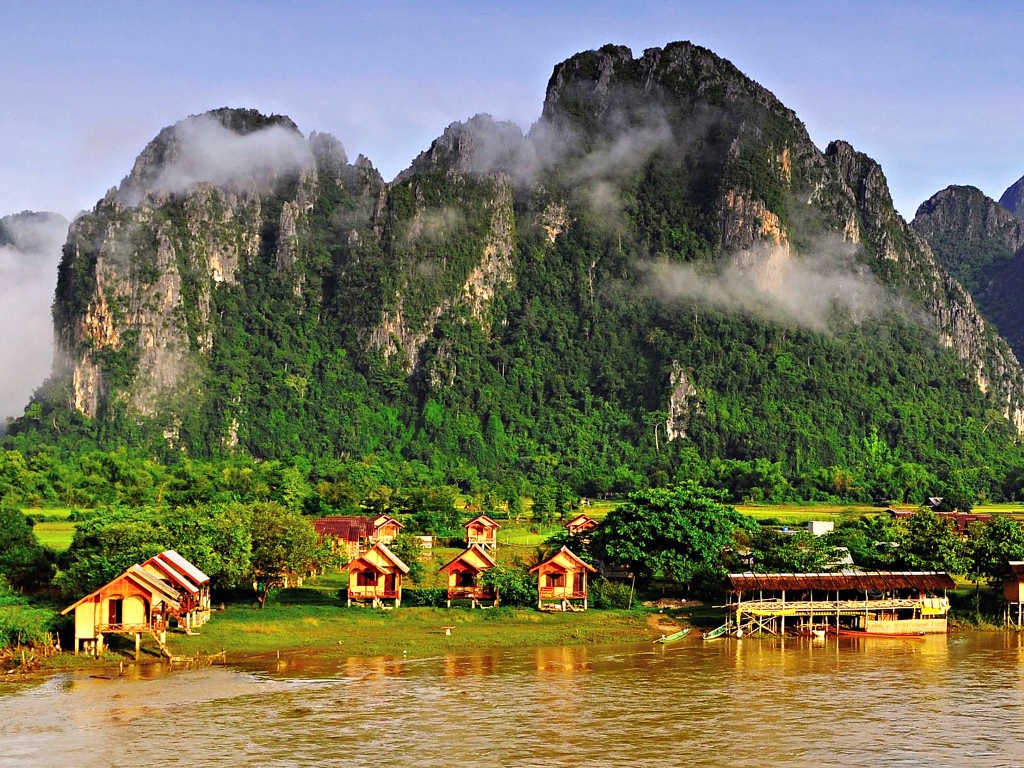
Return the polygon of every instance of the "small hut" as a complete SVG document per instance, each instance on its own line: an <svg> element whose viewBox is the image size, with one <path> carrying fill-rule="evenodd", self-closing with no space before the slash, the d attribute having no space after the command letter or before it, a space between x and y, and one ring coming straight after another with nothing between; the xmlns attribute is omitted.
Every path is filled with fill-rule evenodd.
<svg viewBox="0 0 1024 768"><path fill-rule="evenodd" d="M348 563L349 580L347 594L347 605L360 604L369 601L373 607L384 607L384 601L392 600L395 608L399 607L401 602L402 577L410 571L409 567L382 543L378 541L366 551Z"/></svg>
<svg viewBox="0 0 1024 768"><path fill-rule="evenodd" d="M454 599L467 599L471 601L471 607L476 608L479 602L484 600L493 601L495 607L498 603L498 596L492 587L480 583L480 578L483 573L497 564L484 548L477 544L473 544L440 569L438 573L446 573L448 577L447 598L447 606L450 608Z"/></svg>
<svg viewBox="0 0 1024 768"><path fill-rule="evenodd" d="M569 535L573 535L583 534L591 531L599 525L598 521L583 512L565 524L565 528Z"/></svg>
<svg viewBox="0 0 1024 768"><path fill-rule="evenodd" d="M180 607L176 615L179 625L187 632L204 624L209 620L211 611L210 578L174 550L167 550L142 563L142 568L166 583L178 593Z"/></svg>
<svg viewBox="0 0 1024 768"><path fill-rule="evenodd" d="M372 519L370 525L371 529L370 536L371 543L380 542L387 544L391 544L405 526L401 522L385 514L382 514Z"/></svg>
<svg viewBox="0 0 1024 768"><path fill-rule="evenodd" d="M79 653L80 648L98 656L102 655L105 634L126 634L135 636L136 658L138 657L142 634L150 634L156 641L164 654L171 656L166 647L166 630L169 617L180 612L179 593L167 583L136 564L108 583L64 609L62 616L74 610L75 632L75 655Z"/></svg>
<svg viewBox="0 0 1024 768"><path fill-rule="evenodd" d="M547 607L554 610L586 610L588 606L588 573L596 573L596 569L563 546L554 556L532 568L530 573L538 573L538 608L543 610Z"/></svg>
<svg viewBox="0 0 1024 768"><path fill-rule="evenodd" d="M502 526L486 515L480 514L465 524L467 546L479 545L484 548L493 549L497 543L497 531Z"/></svg>
<svg viewBox="0 0 1024 768"><path fill-rule="evenodd" d="M1007 566L1007 571L1003 581L1003 594L1006 605L1005 619L1007 624L1019 627L1024 626L1024 561L1008 561Z"/></svg>
<svg viewBox="0 0 1024 768"><path fill-rule="evenodd" d="M325 516L312 521L319 540L330 544L331 551L342 554L349 560L356 558L364 549L379 541L389 545L404 527L403 523L385 514L373 518L362 516Z"/></svg>

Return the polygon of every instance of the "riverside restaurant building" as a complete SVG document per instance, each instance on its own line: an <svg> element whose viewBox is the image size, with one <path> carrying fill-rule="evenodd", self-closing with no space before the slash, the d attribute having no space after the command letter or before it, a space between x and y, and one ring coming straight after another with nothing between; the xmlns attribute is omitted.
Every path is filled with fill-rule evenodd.
<svg viewBox="0 0 1024 768"><path fill-rule="evenodd" d="M826 629L842 633L853 632L890 635L947 633L949 604L946 591L955 587L952 577L942 572L843 571L821 573L735 573L728 576L727 622L723 633L739 636L745 633L784 634L788 631L807 632Z"/></svg>

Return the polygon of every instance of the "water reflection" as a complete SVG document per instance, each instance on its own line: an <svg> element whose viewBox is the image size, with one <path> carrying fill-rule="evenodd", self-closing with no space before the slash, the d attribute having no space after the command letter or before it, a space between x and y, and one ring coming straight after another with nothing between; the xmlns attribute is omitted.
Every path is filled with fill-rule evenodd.
<svg viewBox="0 0 1024 768"><path fill-rule="evenodd" d="M0 765L52 766L55 755L76 754L75 767L175 763L169 756L204 765L270 764L284 766L447 766L456 761L466 766L674 765L691 762L729 766L908 765L990 767L1024 765L1024 748L1006 737L1005 727L1024 718L1024 636L996 634L897 640L873 638L691 640L665 647L648 644L554 648L417 658L292 659L245 671L215 668L170 673L162 667L130 668L123 677L102 680L85 674L53 677L38 685L0 691ZM182 725L187 724L188 750L182 752Z"/></svg>

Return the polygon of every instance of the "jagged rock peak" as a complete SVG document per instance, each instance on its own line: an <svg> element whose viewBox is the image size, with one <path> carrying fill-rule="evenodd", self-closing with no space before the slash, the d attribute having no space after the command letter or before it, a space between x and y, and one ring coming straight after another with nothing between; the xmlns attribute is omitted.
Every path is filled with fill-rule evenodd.
<svg viewBox="0 0 1024 768"><path fill-rule="evenodd" d="M283 175L295 174L312 163L311 148L293 121L282 115L265 115L253 109L220 108L186 118L164 129L149 143L136 160L131 171L113 195L120 205L135 206L149 194L179 194L198 182L206 182L218 186L245 188L254 184L264 186Z"/></svg>
<svg viewBox="0 0 1024 768"><path fill-rule="evenodd" d="M397 183L415 175L437 171L454 171L475 174L505 173L511 175L529 159L524 156L528 153L527 144L520 126L508 121L495 121L489 114L480 113L464 122L453 122L445 130L441 136L433 141L430 148L415 159L409 168L396 178Z"/></svg>
<svg viewBox="0 0 1024 768"><path fill-rule="evenodd" d="M928 239L938 232L957 232L962 237L973 239L980 237L998 237L1011 251L1017 251L1024 247L1024 222L1003 205L986 196L980 189L972 186L957 186L953 185L937 193L919 206L913 222L913 228Z"/></svg>
<svg viewBox="0 0 1024 768"><path fill-rule="evenodd" d="M625 46L606 45L598 50L580 53L556 66L549 81L541 120L557 122L568 119L574 121L580 117L602 117L619 106L617 92L624 86L628 89L638 89L639 94L648 99L661 99L668 95L698 97L712 105L732 103L743 97L750 98L771 111L786 115L798 123L796 116L769 91L745 75L730 62L707 49L681 40L659 48L648 48L639 59L634 59L631 50Z"/></svg>
<svg viewBox="0 0 1024 768"><path fill-rule="evenodd" d="M1006 209L1019 218L1024 218L1024 177L1022 177L1007 189L1000 198L998 202Z"/></svg>

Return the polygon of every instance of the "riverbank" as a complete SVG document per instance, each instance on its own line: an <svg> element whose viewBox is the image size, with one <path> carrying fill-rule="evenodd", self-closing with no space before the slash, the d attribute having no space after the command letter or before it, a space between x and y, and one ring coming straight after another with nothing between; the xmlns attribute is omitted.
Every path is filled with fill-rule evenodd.
<svg viewBox="0 0 1024 768"><path fill-rule="evenodd" d="M412 607L386 611L330 605L270 604L265 608L234 603L219 611L195 635L168 632L167 644L174 656L192 660L215 659L216 663L240 664L314 657L325 660L358 657L390 656L411 658L512 648L586 645L654 640L678 624L668 616L645 609L550 613L524 608L485 609ZM65 652L38 658L25 672L43 672L77 669L93 670L116 669L123 663L134 663L134 637L108 636L108 652L100 659ZM164 661L153 639L143 636L140 664Z"/></svg>

